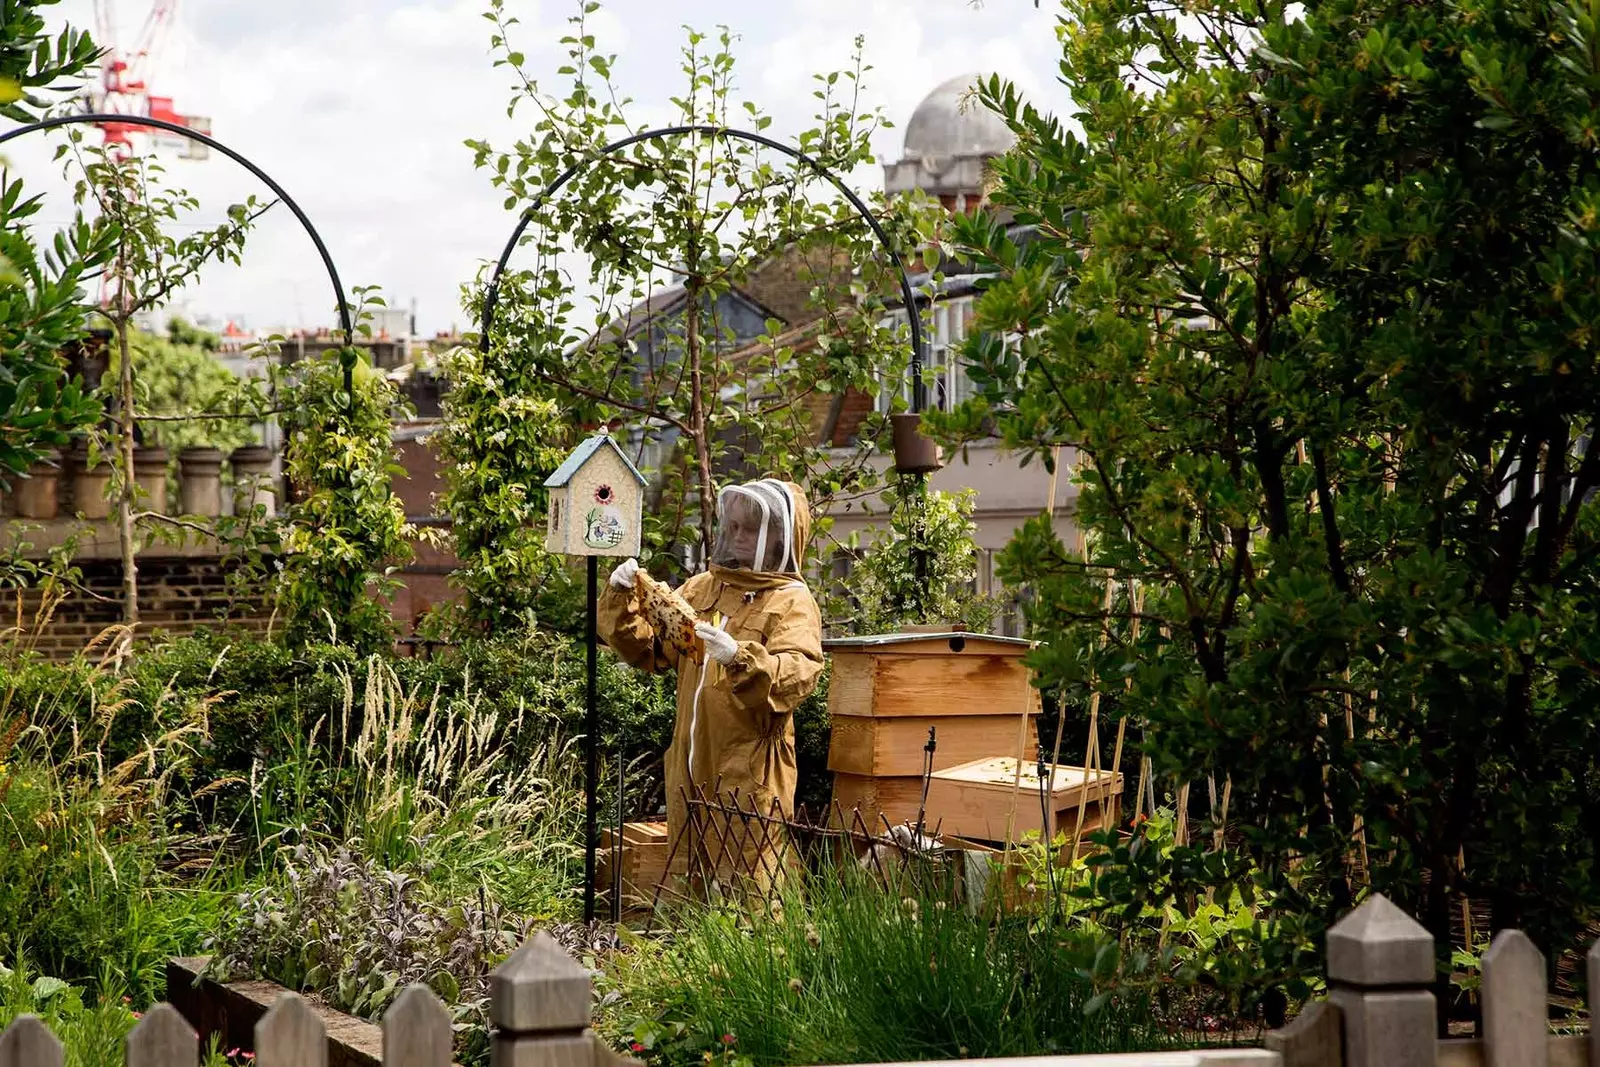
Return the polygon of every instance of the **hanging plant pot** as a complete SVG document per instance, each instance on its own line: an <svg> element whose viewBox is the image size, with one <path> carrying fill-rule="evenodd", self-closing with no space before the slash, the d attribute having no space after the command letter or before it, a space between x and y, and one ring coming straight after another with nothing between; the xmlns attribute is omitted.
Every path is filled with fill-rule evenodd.
<svg viewBox="0 0 1600 1067"><path fill-rule="evenodd" d="M942 466L939 447L934 441L922 434L920 426L922 416L917 413L898 413L890 416L896 471L902 474L925 474L939 470Z"/></svg>

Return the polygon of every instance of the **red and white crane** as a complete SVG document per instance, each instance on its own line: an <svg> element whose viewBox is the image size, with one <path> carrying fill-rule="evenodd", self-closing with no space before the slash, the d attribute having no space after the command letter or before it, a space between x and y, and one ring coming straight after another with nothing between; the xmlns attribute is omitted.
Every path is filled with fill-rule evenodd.
<svg viewBox="0 0 1600 1067"><path fill-rule="evenodd" d="M121 0L94 0L97 42L105 50L99 83L91 92L90 106L94 112L153 118L173 123L207 134L211 131L210 118L179 114L171 96L155 96L151 91L153 73L177 12L178 0L152 0L138 36L126 42L119 33L117 10ZM133 154L134 137L147 137L157 144L180 144L182 158L205 159L209 152L205 145L174 134L129 123L107 122L101 126L104 144L120 159Z"/></svg>

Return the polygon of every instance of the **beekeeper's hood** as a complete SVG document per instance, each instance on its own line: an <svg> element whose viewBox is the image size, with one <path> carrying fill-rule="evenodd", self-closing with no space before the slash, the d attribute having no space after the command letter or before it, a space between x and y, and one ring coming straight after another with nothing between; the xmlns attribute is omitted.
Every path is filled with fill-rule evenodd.
<svg viewBox="0 0 1600 1067"><path fill-rule="evenodd" d="M763 480L725 487L718 495L718 528L711 561L714 567L766 576L794 578L800 574L810 530L809 506L799 485L773 479Z"/></svg>

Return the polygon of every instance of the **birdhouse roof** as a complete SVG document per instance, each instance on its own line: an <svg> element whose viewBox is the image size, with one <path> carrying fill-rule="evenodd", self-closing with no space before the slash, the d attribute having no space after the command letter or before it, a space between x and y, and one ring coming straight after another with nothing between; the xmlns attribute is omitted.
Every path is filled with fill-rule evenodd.
<svg viewBox="0 0 1600 1067"><path fill-rule="evenodd" d="M558 468L544 484L544 488L557 488L566 486L573 476L602 448L608 446L612 449L642 488L648 483L623 450L609 434L601 433L586 439Z"/></svg>

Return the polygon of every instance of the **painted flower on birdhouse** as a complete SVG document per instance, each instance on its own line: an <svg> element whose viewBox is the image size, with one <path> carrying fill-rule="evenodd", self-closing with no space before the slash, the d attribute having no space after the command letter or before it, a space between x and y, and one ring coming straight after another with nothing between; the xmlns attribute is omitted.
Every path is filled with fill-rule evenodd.
<svg viewBox="0 0 1600 1067"><path fill-rule="evenodd" d="M613 488L608 484L601 484L595 489L594 498L596 502L602 505L607 505L613 503L615 496Z"/></svg>

